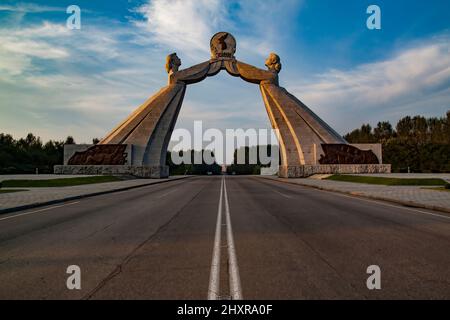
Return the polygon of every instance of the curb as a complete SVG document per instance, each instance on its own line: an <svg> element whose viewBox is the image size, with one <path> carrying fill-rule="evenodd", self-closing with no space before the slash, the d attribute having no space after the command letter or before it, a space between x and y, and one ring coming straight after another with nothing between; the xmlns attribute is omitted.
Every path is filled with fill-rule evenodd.
<svg viewBox="0 0 450 320"><path fill-rule="evenodd" d="M0 209L0 215L29 209L51 205L86 198L102 195L130 190L148 186L171 182L182 180L194 177L195 176L187 176L171 180L169 179L162 181L158 181L150 183L134 186L125 187L117 189L110 190L81 195L77 196L73 196L60 199L50 200L52 201L40 202L21 206L10 208L4 209Z"/></svg>
<svg viewBox="0 0 450 320"><path fill-rule="evenodd" d="M427 205L420 203L409 201L403 201L395 199L387 198L383 197L366 195L353 192L341 191L329 188L322 187L299 183L282 180L275 179L267 177L261 177L261 178L274 181L283 183L311 188L320 190L342 194L350 196L357 198L363 198L373 200L377 200L387 202L404 206L408 207L425 209L443 212L446 213L450 213L450 208L443 207L430 205Z"/></svg>

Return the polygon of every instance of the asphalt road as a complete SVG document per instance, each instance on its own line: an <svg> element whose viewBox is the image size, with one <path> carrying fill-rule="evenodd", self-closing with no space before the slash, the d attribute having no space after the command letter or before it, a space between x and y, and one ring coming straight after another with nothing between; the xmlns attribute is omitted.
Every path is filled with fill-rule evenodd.
<svg viewBox="0 0 450 320"><path fill-rule="evenodd" d="M337 194L255 177L226 177L198 177L85 199L53 206L0 215L0 299L300 299L432 299L437 298L450 299L450 215ZM375 264L381 269L381 290L369 290L366 285L367 267ZM81 290L68 290L66 268L75 264L81 268Z"/></svg>

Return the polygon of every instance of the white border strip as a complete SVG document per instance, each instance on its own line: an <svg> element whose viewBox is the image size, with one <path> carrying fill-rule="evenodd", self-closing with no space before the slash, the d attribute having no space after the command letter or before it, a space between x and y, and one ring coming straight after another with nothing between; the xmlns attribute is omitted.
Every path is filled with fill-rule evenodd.
<svg viewBox="0 0 450 320"><path fill-rule="evenodd" d="M243 300L239 271L236 254L233 235L231 222L230 213L226 183L225 178L223 181L224 188L225 208L226 214L227 236L228 249L229 263L229 277L230 293L232 300Z"/></svg>
<svg viewBox="0 0 450 320"><path fill-rule="evenodd" d="M222 218L222 208L223 192L224 180L222 176L220 194L218 209L215 235L213 254L212 258L210 276L208 294L208 300L218 300L220 291L220 267L221 245L221 240Z"/></svg>
<svg viewBox="0 0 450 320"><path fill-rule="evenodd" d="M75 201L77 202L73 202L61 205L55 206L50 207L34 211L14 215L3 218L0 218L0 221L2 221L20 217L30 215L47 211L54 209L72 205L79 203L81 201Z"/></svg>

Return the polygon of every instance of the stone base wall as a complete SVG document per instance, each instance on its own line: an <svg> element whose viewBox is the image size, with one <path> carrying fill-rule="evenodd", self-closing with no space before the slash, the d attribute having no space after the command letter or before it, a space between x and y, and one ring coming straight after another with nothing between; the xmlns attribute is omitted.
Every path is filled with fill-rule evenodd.
<svg viewBox="0 0 450 320"><path fill-rule="evenodd" d="M305 178L315 174L342 174L385 173L391 173L391 164L362 164L358 165L311 165L289 166L279 166L279 177L286 178Z"/></svg>
<svg viewBox="0 0 450 320"><path fill-rule="evenodd" d="M169 166L133 166L123 165L125 166L117 165L58 165L54 167L54 173L64 175L103 175L122 176L129 175L138 177L143 178L165 178L169 177Z"/></svg>

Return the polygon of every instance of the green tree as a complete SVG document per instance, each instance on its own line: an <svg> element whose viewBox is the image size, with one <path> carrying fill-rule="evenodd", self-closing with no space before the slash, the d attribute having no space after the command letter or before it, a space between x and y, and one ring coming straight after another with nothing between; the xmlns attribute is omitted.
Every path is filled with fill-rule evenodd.
<svg viewBox="0 0 450 320"><path fill-rule="evenodd" d="M206 175L210 174L217 175L221 174L222 167L214 161L213 164L209 164L205 163L203 155L207 152L211 152L211 155L214 160L214 155L215 154L208 150L197 151L191 150L186 151L180 151L179 154L182 158L185 152L189 154L191 159L190 164L183 163L175 165L172 160L172 153L169 151L167 152L166 163L169 167L170 175ZM196 164L194 160L195 160L196 156L202 159L202 164Z"/></svg>
<svg viewBox="0 0 450 320"><path fill-rule="evenodd" d="M363 124L360 129L357 129L346 135L344 137L348 142L353 143L372 143L376 142L376 140L373 133L372 132L372 127L368 124Z"/></svg>
<svg viewBox="0 0 450 320"><path fill-rule="evenodd" d="M36 167L40 173L53 173L53 166L57 164L62 164L63 160L63 150L64 142L51 140L43 144L40 138L31 133L29 133L25 138L21 138L18 140L14 140L12 136L7 134L0 134L0 174L31 173L35 173Z"/></svg>
<svg viewBox="0 0 450 320"><path fill-rule="evenodd" d="M359 129L354 130L345 136L346 140L351 143L367 143L372 141L383 144L383 158L385 163L390 163L394 172L407 172L408 170L412 172L450 172L450 110L445 117L439 118L426 118L422 116L417 116L413 117L407 116L399 120L396 126L396 130L393 130L389 122L379 122L373 133L369 131L370 125L364 125Z"/></svg>
<svg viewBox="0 0 450 320"><path fill-rule="evenodd" d="M72 145L72 144L76 144L76 143L73 137L72 136L68 136L66 139L65 144Z"/></svg>
<svg viewBox="0 0 450 320"><path fill-rule="evenodd" d="M413 124L410 115L399 120L396 127L396 131L399 138L409 140L413 132Z"/></svg>
<svg viewBox="0 0 450 320"><path fill-rule="evenodd" d="M375 141L386 141L391 138L393 137L394 131L391 124L389 122L385 121L384 122L380 122L378 123L376 128L374 128L373 134Z"/></svg>

